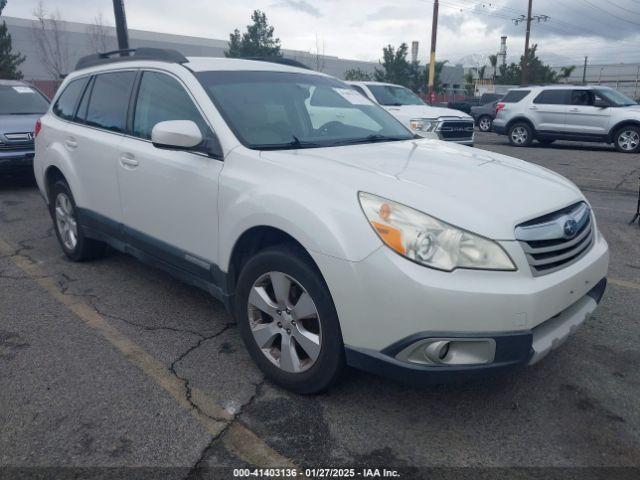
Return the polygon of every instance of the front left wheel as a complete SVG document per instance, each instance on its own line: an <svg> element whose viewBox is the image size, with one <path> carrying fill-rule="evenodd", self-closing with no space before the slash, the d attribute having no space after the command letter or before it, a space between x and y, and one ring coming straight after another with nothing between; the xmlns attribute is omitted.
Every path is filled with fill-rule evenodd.
<svg viewBox="0 0 640 480"><path fill-rule="evenodd" d="M631 125L623 127L616 132L614 139L614 144L617 150L624 153L636 153L640 152L640 127Z"/></svg>
<svg viewBox="0 0 640 480"><path fill-rule="evenodd" d="M345 366L344 349L337 313L328 289L317 268L300 249L292 245L269 248L252 257L243 268L238 280L236 291L236 315L241 336L252 358L267 377L275 383L289 390L303 394L312 394L326 389L338 380Z"/></svg>

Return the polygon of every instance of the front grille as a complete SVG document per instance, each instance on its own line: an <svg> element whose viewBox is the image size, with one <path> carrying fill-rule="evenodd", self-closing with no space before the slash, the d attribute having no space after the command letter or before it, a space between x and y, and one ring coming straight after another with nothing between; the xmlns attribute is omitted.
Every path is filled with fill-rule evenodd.
<svg viewBox="0 0 640 480"><path fill-rule="evenodd" d="M458 120L444 120L438 128L438 132L443 140L471 140L473 137L474 129L474 125L472 121Z"/></svg>
<svg viewBox="0 0 640 480"><path fill-rule="evenodd" d="M522 247L534 276L538 276L548 274L566 267L582 258L593 245L595 233L590 209L583 201L548 215L531 220L516 227L516 236Z"/></svg>

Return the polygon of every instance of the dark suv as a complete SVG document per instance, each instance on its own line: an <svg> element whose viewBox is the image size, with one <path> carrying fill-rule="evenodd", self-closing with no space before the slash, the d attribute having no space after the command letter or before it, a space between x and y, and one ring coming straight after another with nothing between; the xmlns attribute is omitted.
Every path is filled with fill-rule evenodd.
<svg viewBox="0 0 640 480"><path fill-rule="evenodd" d="M32 168L34 152L34 130L37 119L47 111L49 106L49 101L40 91L24 82L11 80L0 80L0 172L23 170L28 170Z"/></svg>

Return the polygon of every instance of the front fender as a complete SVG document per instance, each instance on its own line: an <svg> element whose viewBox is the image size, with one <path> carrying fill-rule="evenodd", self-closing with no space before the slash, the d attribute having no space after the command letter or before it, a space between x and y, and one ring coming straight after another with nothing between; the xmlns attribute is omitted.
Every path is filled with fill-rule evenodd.
<svg viewBox="0 0 640 480"><path fill-rule="evenodd" d="M329 181L310 175L292 175L290 171L280 171L277 164L260 159L254 159L248 156L227 161L221 177L219 204L220 231L219 236L219 267L227 272L234 245L244 232L254 227L267 226L281 230L294 238L307 250L350 261L362 260L382 244L370 226L359 205L357 189L336 183L332 185L322 184Z"/></svg>

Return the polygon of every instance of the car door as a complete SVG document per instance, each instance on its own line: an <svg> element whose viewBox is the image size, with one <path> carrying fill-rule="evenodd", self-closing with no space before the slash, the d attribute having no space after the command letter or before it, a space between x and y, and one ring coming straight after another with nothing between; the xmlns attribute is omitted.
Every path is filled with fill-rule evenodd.
<svg viewBox="0 0 640 480"><path fill-rule="evenodd" d="M64 143L66 149L72 152L73 165L79 179L77 200L82 214L91 218L85 218L84 222L92 224L92 220L99 221L102 229L111 234L117 233L117 225L123 218L120 204L117 171L120 144L125 130L127 109L136 73L134 70L112 72L101 73L94 76L85 90L77 110L75 121L67 126Z"/></svg>
<svg viewBox="0 0 640 480"><path fill-rule="evenodd" d="M528 108L530 118L533 122L536 130L542 132L554 132L556 133L564 131L566 114L569 102L570 89L545 89L538 94L532 101Z"/></svg>
<svg viewBox="0 0 640 480"><path fill-rule="evenodd" d="M217 215L218 181L224 163L201 151L183 151L155 147L151 141L152 128L159 122L171 120L191 120L198 126L206 143L211 144L217 141L213 132L200 110L182 82L174 76L164 72L148 70L141 73L134 106L130 115L130 136L125 137L121 145L118 169L125 235L129 243L160 259L211 282L217 255L218 221Z"/></svg>
<svg viewBox="0 0 640 480"><path fill-rule="evenodd" d="M596 100L604 100L598 97L596 93L591 89L575 89L571 91L571 104L568 109L566 120L566 130L569 132L582 135L597 136L606 136L609 130L611 112L609 107L596 106Z"/></svg>

